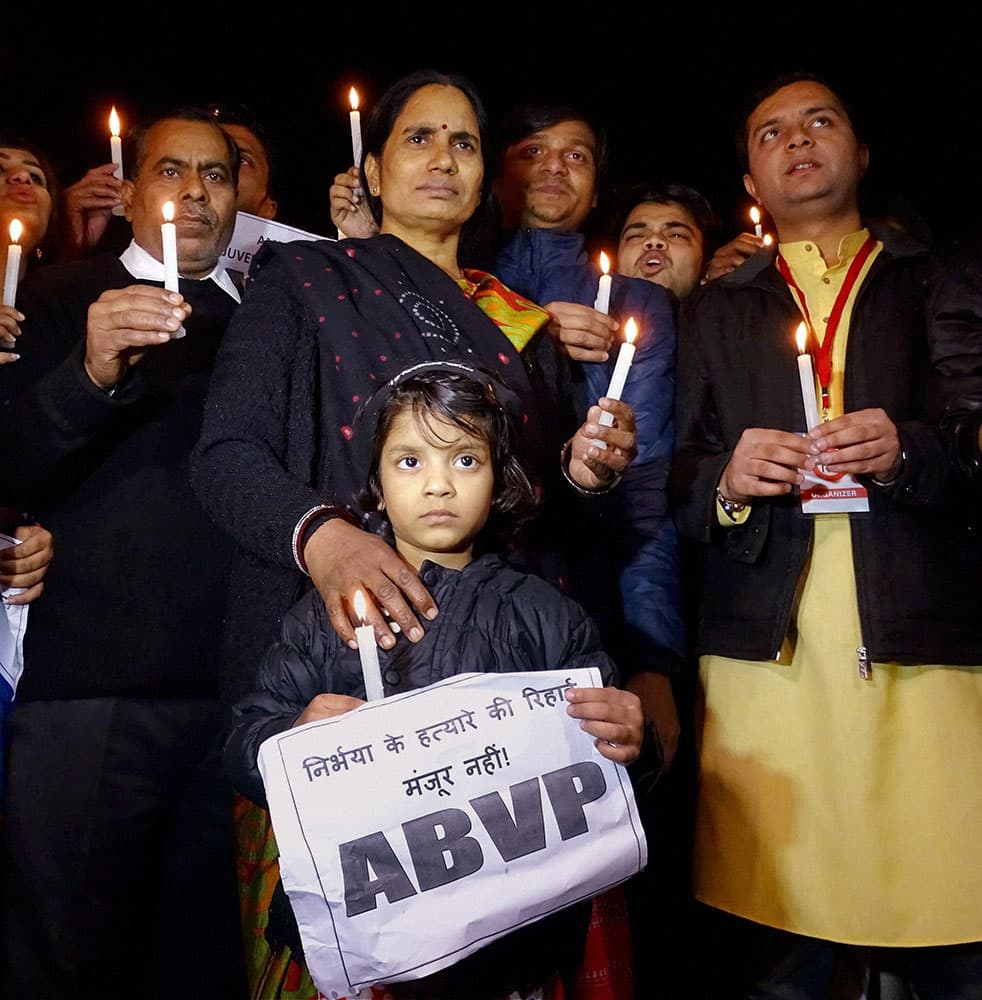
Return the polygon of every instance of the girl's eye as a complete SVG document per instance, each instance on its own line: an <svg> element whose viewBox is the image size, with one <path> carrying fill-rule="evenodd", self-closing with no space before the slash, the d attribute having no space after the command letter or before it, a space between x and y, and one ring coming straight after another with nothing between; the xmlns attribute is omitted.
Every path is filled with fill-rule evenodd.
<svg viewBox="0 0 982 1000"><path fill-rule="evenodd" d="M418 467L419 461L415 456L405 456L396 461L396 466L398 469L411 470Z"/></svg>
<svg viewBox="0 0 982 1000"><path fill-rule="evenodd" d="M768 140L773 138L778 135L778 130L775 128L770 128L765 131L762 135L762 140Z"/></svg>
<svg viewBox="0 0 982 1000"><path fill-rule="evenodd" d="M478 459L472 455L462 455L457 457L456 462L458 466L465 469L469 469L477 467L478 463Z"/></svg>
<svg viewBox="0 0 982 1000"><path fill-rule="evenodd" d="M811 122L811 125L817 127L824 127L830 124L830 121L828 117L822 116L823 117L818 117Z"/></svg>
<svg viewBox="0 0 982 1000"><path fill-rule="evenodd" d="M46 187L46 179L43 174L32 172L30 175L33 183L34 183L41 187Z"/></svg>

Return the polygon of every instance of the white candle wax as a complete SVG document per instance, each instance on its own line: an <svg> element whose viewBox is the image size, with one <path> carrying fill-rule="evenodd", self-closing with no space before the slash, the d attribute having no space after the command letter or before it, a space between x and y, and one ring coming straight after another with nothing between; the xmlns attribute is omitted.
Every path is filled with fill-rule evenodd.
<svg viewBox="0 0 982 1000"><path fill-rule="evenodd" d="M633 343L624 340L620 347L613 374L605 395L609 398L620 400L626 380L636 349ZM614 416L607 411L603 411L598 422L606 426L612 426L614 422Z"/></svg>
<svg viewBox="0 0 982 1000"><path fill-rule="evenodd" d="M611 285L612 279L611 275L605 273L601 275L594 307L598 311L607 314L609 310L609 305Z"/></svg>
<svg viewBox="0 0 982 1000"><path fill-rule="evenodd" d="M756 206L751 208L750 213L751 219L754 224L754 229L756 237L761 238L763 234L760 211Z"/></svg>
<svg viewBox="0 0 982 1000"><path fill-rule="evenodd" d="M371 701L378 700L384 697L384 693L373 626L369 624L355 629L367 700Z"/></svg>
<svg viewBox="0 0 982 1000"><path fill-rule="evenodd" d="M12 307L15 305L19 276L22 248L19 244L11 243L8 247L2 301L3 305Z"/></svg>
<svg viewBox="0 0 982 1000"><path fill-rule="evenodd" d="M360 123L360 113L358 109L354 109L349 112L352 147L353 159L354 165L360 168L362 156L362 137Z"/></svg>
<svg viewBox="0 0 982 1000"><path fill-rule="evenodd" d="M806 429L810 430L820 423L817 404L814 375L811 356L805 352L797 356L800 385L806 420Z"/></svg>
<svg viewBox="0 0 982 1000"><path fill-rule="evenodd" d="M164 271L165 271L164 286L167 290L179 292L179 281L176 236L176 225L172 222L164 222L161 227Z"/></svg>
<svg viewBox="0 0 982 1000"><path fill-rule="evenodd" d="M122 148L121 143L121 137L117 135L110 135L111 159L115 167L113 172L115 177L121 180L123 179ZM125 213L122 205L117 205L112 208L112 213L117 216L121 216Z"/></svg>

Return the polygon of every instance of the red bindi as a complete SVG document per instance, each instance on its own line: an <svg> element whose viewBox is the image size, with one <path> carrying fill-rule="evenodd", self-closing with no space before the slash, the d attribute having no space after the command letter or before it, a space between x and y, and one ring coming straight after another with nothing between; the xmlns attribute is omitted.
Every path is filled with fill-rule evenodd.
<svg viewBox="0 0 982 1000"><path fill-rule="evenodd" d="M441 127L445 131L448 127L449 126L445 123L443 123Z"/></svg>

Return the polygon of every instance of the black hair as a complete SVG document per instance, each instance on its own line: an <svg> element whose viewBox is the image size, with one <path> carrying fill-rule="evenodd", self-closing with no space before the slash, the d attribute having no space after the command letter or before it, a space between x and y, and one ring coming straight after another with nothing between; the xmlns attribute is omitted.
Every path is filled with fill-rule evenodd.
<svg viewBox="0 0 982 1000"><path fill-rule="evenodd" d="M213 102L207 105L207 110L219 125L236 125L247 129L255 136L262 148L268 167L267 193L272 197L275 193L275 181L277 177L277 165L278 155L267 130L251 108L241 103L221 102Z"/></svg>
<svg viewBox="0 0 982 1000"><path fill-rule="evenodd" d="M141 121L134 126L128 137L132 146L132 154L129 160L129 176L131 180L135 179L145 159L148 133L156 124L168 120L175 120L208 124L218 129L224 141L228 153L233 185L237 192L241 159L238 148L234 141L220 126L215 117L207 108L196 106L183 106Z"/></svg>
<svg viewBox="0 0 982 1000"><path fill-rule="evenodd" d="M432 85L453 87L461 91L470 103L477 121L482 158L486 160L488 141L488 119L485 107L473 83L467 78L458 74L450 74L431 69L421 69L405 75L389 86L372 108L367 120L363 134L362 162L357 165L361 173L361 182L370 209L377 223L382 222L382 203L380 198L372 194L364 173L365 157L370 153L378 160L398 118L407 103L415 92L426 86ZM486 171L480 200L485 201L488 182Z"/></svg>
<svg viewBox="0 0 982 1000"><path fill-rule="evenodd" d="M538 505L538 496L515 451L515 417L505 406L511 396L494 374L482 371L452 371L449 364L422 365L423 370L383 386L377 393L382 399L368 400L356 421L371 420L371 410L377 407L377 418L372 438L366 487L358 498L359 505L368 513L377 510L382 499L380 464L381 454L395 420L401 413L411 412L419 425L428 418L443 421L485 441L489 447L494 477L490 518L479 536L481 548L504 545L516 534Z"/></svg>
<svg viewBox="0 0 982 1000"><path fill-rule="evenodd" d="M680 182L668 180L659 182L653 185L632 184L616 194L618 224L615 236L618 240L627 216L636 206L643 203L668 204L679 204L691 214L703 238L703 257L708 261L717 248L721 238L722 225L719 217L706 197L696 189Z"/></svg>
<svg viewBox="0 0 982 1000"><path fill-rule="evenodd" d="M584 106L565 102L553 102L540 96L521 101L504 116L495 130L493 146L494 154L493 160L495 177L500 173L505 153L508 148L529 135L568 121L581 121L587 123L594 135L594 157L597 188L606 172L608 161L608 144L606 130L594 114Z"/></svg>
<svg viewBox="0 0 982 1000"><path fill-rule="evenodd" d="M860 125L857 118L856 110L837 87L822 75L804 70L799 70L780 74L772 78L768 82L754 90L738 108L735 123L735 145L738 159L742 173L749 173L749 121L754 110L764 101L785 87L800 82L812 82L827 88L838 99L844 110L856 137L862 142Z"/></svg>
<svg viewBox="0 0 982 1000"><path fill-rule="evenodd" d="M35 157L45 177L45 186L50 195L51 209L47 230L35 249L27 266L40 262L52 245L60 206L61 186L57 170L52 160L38 144L22 135L0 129L0 147L25 150Z"/></svg>

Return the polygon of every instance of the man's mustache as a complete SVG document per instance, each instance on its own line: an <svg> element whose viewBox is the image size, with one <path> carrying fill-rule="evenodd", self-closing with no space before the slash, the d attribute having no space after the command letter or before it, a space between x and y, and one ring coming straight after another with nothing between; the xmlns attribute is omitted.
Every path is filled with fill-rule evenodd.
<svg viewBox="0 0 982 1000"><path fill-rule="evenodd" d="M187 220L203 223L213 228L217 225L217 216L214 211L204 206L190 205L182 208L177 217L178 220Z"/></svg>

